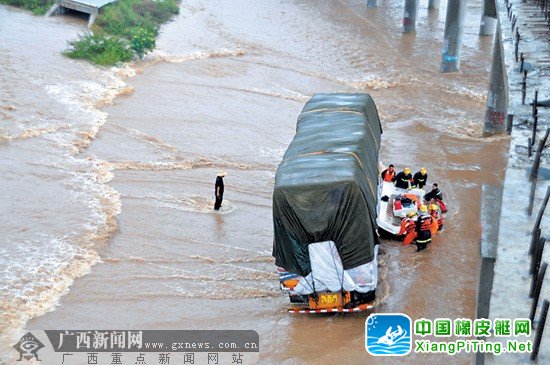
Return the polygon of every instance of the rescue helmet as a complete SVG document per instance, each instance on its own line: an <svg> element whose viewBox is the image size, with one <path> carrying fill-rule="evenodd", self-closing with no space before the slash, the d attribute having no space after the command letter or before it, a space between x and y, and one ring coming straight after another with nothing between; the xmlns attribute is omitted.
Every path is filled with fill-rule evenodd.
<svg viewBox="0 0 550 365"><path fill-rule="evenodd" d="M423 175L427 173L427 169L424 167L423 166L420 170L421 174L423 174Z"/></svg>
<svg viewBox="0 0 550 365"><path fill-rule="evenodd" d="M414 211L412 211L408 213L408 217L411 218L415 216L416 214L416 212Z"/></svg>
<svg viewBox="0 0 550 365"><path fill-rule="evenodd" d="M411 169L407 167L406 168L405 167L403 171L405 174L409 174L411 170L409 170Z"/></svg>
<svg viewBox="0 0 550 365"><path fill-rule="evenodd" d="M423 212L428 212L428 209L426 205L422 204L420 207L420 211Z"/></svg>
<svg viewBox="0 0 550 365"><path fill-rule="evenodd" d="M438 206L435 204L430 204L430 210L438 210Z"/></svg>

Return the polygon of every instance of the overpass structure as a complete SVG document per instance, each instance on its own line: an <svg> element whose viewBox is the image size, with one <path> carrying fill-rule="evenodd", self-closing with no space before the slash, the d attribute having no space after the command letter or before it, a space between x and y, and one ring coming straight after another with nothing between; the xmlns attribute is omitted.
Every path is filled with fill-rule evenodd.
<svg viewBox="0 0 550 365"><path fill-rule="evenodd" d="M117 0L58 0L48 11L45 16L50 16L56 13L62 13L65 9L69 9L89 14L88 29L92 25L96 18L99 13L99 10L107 4L115 2Z"/></svg>
<svg viewBox="0 0 550 365"><path fill-rule="evenodd" d="M484 125L484 132L489 135L509 132L510 136L507 167L502 185L482 187L482 215L489 219L482 219L483 223L477 313L477 318L488 318L494 320L504 318L528 318L531 322L531 331L526 340L532 340L532 353L509 353L500 355L477 353L476 365L513 365L524 363L550 364L550 330L547 319L550 306L550 294L549 275L546 269L550 260L550 217L548 203L550 199L550 155L548 145L550 130L550 0L496 0L498 18L493 50L493 59ZM504 345L509 338L491 337Z"/></svg>

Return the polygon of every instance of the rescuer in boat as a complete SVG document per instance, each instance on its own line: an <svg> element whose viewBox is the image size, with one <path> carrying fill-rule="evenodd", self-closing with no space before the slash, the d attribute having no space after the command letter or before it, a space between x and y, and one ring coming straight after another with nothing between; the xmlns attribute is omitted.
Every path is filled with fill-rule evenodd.
<svg viewBox="0 0 550 365"><path fill-rule="evenodd" d="M406 246L412 243L416 237L417 234L416 229L416 224L417 216L416 212L410 211L408 217L402 220L401 225L400 232L399 230L398 236L405 235L403 239L403 246Z"/></svg>
<svg viewBox="0 0 550 365"><path fill-rule="evenodd" d="M407 167L396 175L393 180L395 183L395 187L397 188L406 189L410 189L413 178L410 168Z"/></svg>
<svg viewBox="0 0 550 365"><path fill-rule="evenodd" d="M435 182L432 186L432 190L424 195L424 199L428 202L429 202L433 199L436 199L443 200L443 195L441 191L438 187L438 184L436 183Z"/></svg>
<svg viewBox="0 0 550 365"><path fill-rule="evenodd" d="M414 174L412 186L421 189L426 185L428 177L427 173L427 169L423 166L419 171Z"/></svg>
<svg viewBox="0 0 550 365"><path fill-rule="evenodd" d="M428 209L426 205L421 205L420 210L420 214L416 222L416 230L417 236L415 241L417 248L417 252L426 249L428 244L431 243L431 231L433 223L433 219L428 213Z"/></svg>
<svg viewBox="0 0 550 365"><path fill-rule="evenodd" d="M435 204L430 204L429 208L430 214L434 220L437 224L437 228L434 233L433 229L432 231L432 235L433 234L444 227L443 226L444 219L440 209L439 205Z"/></svg>
<svg viewBox="0 0 550 365"><path fill-rule="evenodd" d="M388 182L392 182L394 178L396 173L395 174L394 165L392 164L390 164L388 168L384 170L381 174L382 181Z"/></svg>
<svg viewBox="0 0 550 365"><path fill-rule="evenodd" d="M431 203L435 202L440 208L442 213L446 213L447 211L446 205L443 201L443 195L441 191L438 187L438 183L434 183L432 186L432 190L426 194L424 195L424 199L427 203Z"/></svg>

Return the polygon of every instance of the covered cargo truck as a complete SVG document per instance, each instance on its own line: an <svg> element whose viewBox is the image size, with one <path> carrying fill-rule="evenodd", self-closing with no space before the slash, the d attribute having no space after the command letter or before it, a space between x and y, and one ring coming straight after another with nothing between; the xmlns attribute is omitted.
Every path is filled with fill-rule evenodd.
<svg viewBox="0 0 550 365"><path fill-rule="evenodd" d="M379 241L377 233L376 214L378 179L378 155L382 130L375 104L369 94L315 94L305 105L297 121L296 133L277 170L273 198L274 243L273 252L280 275L281 288L288 292L292 303L299 305L291 311L305 312L350 311L365 310L373 300L377 283L377 249Z"/></svg>

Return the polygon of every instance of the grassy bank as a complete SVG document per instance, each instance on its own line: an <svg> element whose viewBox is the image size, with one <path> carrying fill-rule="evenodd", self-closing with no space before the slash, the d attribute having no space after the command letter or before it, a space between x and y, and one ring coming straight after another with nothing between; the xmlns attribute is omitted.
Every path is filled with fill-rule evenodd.
<svg viewBox="0 0 550 365"><path fill-rule="evenodd" d="M10 5L22 8L31 11L36 15L44 15L47 11L53 4L55 0L0 0L0 4Z"/></svg>
<svg viewBox="0 0 550 365"><path fill-rule="evenodd" d="M69 47L64 53L67 57L79 59L86 59L100 65L112 65L142 57L147 52L154 49L160 26L171 19L175 15L179 13L179 6L180 0L118 0L117 2L110 4L103 8L92 27L93 34L85 34L73 41L69 42ZM0 0L0 4L14 5L31 11L37 15L44 15L53 4L55 0Z"/></svg>
<svg viewBox="0 0 550 365"><path fill-rule="evenodd" d="M104 65L113 65L119 62L129 61L137 57L141 58L146 53L154 48L159 31L160 25L166 22L179 12L179 0L120 0L107 6L98 17L92 28L93 34L82 35L76 40L69 42L69 49L64 52L70 58L87 59L97 64Z"/></svg>

